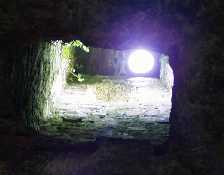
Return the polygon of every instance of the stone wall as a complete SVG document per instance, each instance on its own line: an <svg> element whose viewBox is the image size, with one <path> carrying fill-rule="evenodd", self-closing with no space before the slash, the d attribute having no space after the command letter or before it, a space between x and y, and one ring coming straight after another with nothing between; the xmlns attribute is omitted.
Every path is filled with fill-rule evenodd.
<svg viewBox="0 0 224 175"><path fill-rule="evenodd" d="M166 88L170 89L171 91L173 86L174 80L174 78L173 71L169 63L169 57L164 55L162 55L160 59L161 66L160 73L160 79Z"/></svg>
<svg viewBox="0 0 224 175"><path fill-rule="evenodd" d="M189 147L200 148L197 153L201 153L200 151L205 148L207 144L218 142L223 140L223 131L221 126L224 126L224 121L222 116L223 110L218 106L222 106L223 102L223 94L220 90L219 77L223 77L221 60L224 60L220 53L224 52L220 50L218 44L219 42L211 39L209 34L207 33L203 36L198 35L196 40L188 40L188 43L181 47L172 48L170 53L171 59L171 65L174 71L174 75L175 79L174 84L173 91L171 119L171 135L170 139L175 146L178 145Z"/></svg>
<svg viewBox="0 0 224 175"><path fill-rule="evenodd" d="M11 119L15 122L21 123L21 128L24 127L28 127L33 129L38 130L40 118L42 118L48 115L51 109L51 90L53 82L55 79L57 74L59 73L60 51L61 44L58 42L47 42L41 41L36 43L20 45L14 44L9 45L4 47L1 61L3 59L2 65L4 69L1 69L1 89L0 98L5 99L5 103L1 103L0 109L1 115L7 116L5 118L6 122ZM20 126L18 123L17 126L12 126L15 127Z"/></svg>
<svg viewBox="0 0 224 175"><path fill-rule="evenodd" d="M192 153L199 152L208 145L211 147L222 144L224 139L223 129L224 123L223 98L224 100L222 82L224 78L223 68L224 62L223 55L223 1L217 0L212 2L191 0L189 1L159 1L156 3L150 3L142 9L135 9L132 4L128 2L123 7L116 0L114 5L101 3L94 1L83 3L85 1L72 1L71 4L66 1L54 2L50 0L48 1L17 1L14 3L11 1L0 1L1 5L0 16L1 20L0 31L1 38L13 38L12 42L1 42L1 58L0 62L1 82L1 97L5 103L1 105L1 114L5 114L13 115L21 121L21 115L25 112L26 116L34 111L30 105L34 104L33 109L36 108L37 103L29 103L36 100L33 94L38 93L43 85L33 86L37 82L43 82L39 79L44 79L44 75L40 74L40 67L45 67L45 63L49 61L49 58L42 62L38 53L39 45L22 46L24 40L34 41L38 38L44 37L73 39L78 34L86 39L90 43L96 47L121 48L132 48L139 43L147 44L165 51L171 58L170 63L174 71L175 80L174 81L171 118L171 138L170 136L171 147L178 146L182 153L186 155L186 148L193 148ZM212 174L207 171L199 173L196 170L215 166L211 164L205 167L203 160L210 160L203 156L198 162L195 158L201 157L194 154L187 154L193 157L185 156L182 161L188 166L193 163L197 164L192 169L192 173L196 174ZM14 38L20 38L21 42L17 45L14 44ZM127 4L129 8L124 8ZM47 48L46 44L43 48ZM188 157L190 161L186 161Z"/></svg>
<svg viewBox="0 0 224 175"><path fill-rule="evenodd" d="M123 51L109 49L97 48L90 48L89 59L88 57L89 61L88 67L87 69L89 73L105 75L126 75L128 72L128 68L126 64L125 65L125 61L127 61L127 57L128 53Z"/></svg>
<svg viewBox="0 0 224 175"><path fill-rule="evenodd" d="M111 49L95 48L91 47L90 50L89 56L87 59L87 72L91 74L109 75L122 76L134 76L134 75L130 70L128 67L128 59L129 55L135 50L119 50ZM159 79L160 65L159 58L159 54L155 52L152 52L155 57L155 63L154 67L152 71L148 73L143 75L144 76L149 76L158 77Z"/></svg>
<svg viewBox="0 0 224 175"><path fill-rule="evenodd" d="M12 52L10 45L9 45L6 43L1 43L0 46L0 98L2 102L0 104L0 119L1 117L6 118L8 118L13 115L13 108L11 104L13 103L12 95L13 93L13 89L16 88L12 86L11 75L12 67L11 65L13 57L10 55Z"/></svg>

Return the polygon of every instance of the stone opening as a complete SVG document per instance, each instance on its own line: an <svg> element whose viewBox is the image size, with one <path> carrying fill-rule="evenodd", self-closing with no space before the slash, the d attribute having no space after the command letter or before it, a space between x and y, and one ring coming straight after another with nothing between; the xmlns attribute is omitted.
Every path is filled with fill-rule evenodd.
<svg viewBox="0 0 224 175"><path fill-rule="evenodd" d="M152 52L155 57L155 66L152 72L144 74L134 74L127 68L127 58L133 50L118 50L95 48L89 47L87 55L77 51L72 53L73 55L69 61L65 59L63 53L61 53L61 61L58 62L60 68L53 84L51 95L52 110L49 116L48 124L43 124L43 128L52 134L65 134L70 136L76 138L76 141L89 140L94 140L98 137L107 137L131 139L149 139L155 142L162 142L167 139L169 131L169 117L172 104L171 103L173 80L173 71L169 64L169 57L163 54ZM58 126L52 132L51 129L47 128L50 120L50 124Z"/></svg>
<svg viewBox="0 0 224 175"><path fill-rule="evenodd" d="M203 1L140 1L99 1L56 1L19 1L13 2L2 0L0 14L1 21L0 30L1 41L0 54L0 96L3 101L0 105L1 117L0 125L1 133L7 133L6 141L18 140L11 135L21 135L19 132L25 123L33 128L38 129L40 119L44 114L42 109L46 107L46 98L50 104L49 91L53 78L48 78L54 64L48 64L55 59L49 59L49 43L43 42L52 39L71 39L79 36L95 47L120 48L127 48L131 45L149 43L156 49L160 49L171 56L172 66L175 76L175 82L172 102L170 142L164 146L169 149L161 154L161 147L157 147L159 155L152 154L152 149L147 142L142 150L142 143L136 144L129 143L119 151L113 148L109 149L107 145L101 151L107 155L107 161L101 160L95 164L91 164L90 171L85 161L81 169L82 174L88 173L97 167L100 173L95 174L117 174L118 170L122 174L146 174L151 171L157 174L164 174L176 172L176 174L218 174L222 173L223 151L223 128L224 124L223 111L223 92L221 84L223 77L223 51L222 47L223 39L222 21L223 11L223 1L217 0L211 2ZM43 159L31 163L27 163L27 155L30 151L20 154L19 150L3 149L1 156L3 161L11 159L16 161L8 161L4 169L19 170L34 170L30 172L22 172L17 174L38 174L43 166ZM82 126L82 132L86 131L85 126L91 125L91 121L84 126L80 119L74 121L55 117L46 128L52 131L56 130L61 132L65 138L80 135L76 129L72 134L70 126ZM21 157L25 158L23 165L16 168L12 165L17 165ZM31 148L23 138L20 142L25 147ZM57 165L64 165L68 159L62 159ZM14 142L5 148L10 148L19 145ZM28 166L36 162L41 162L36 167ZM54 148L46 141L41 144ZM74 170L74 163L69 164L70 170ZM1 139L1 146L5 144L5 140ZM71 156L66 155L63 157L77 157L76 154ZM100 160L94 153L92 158ZM39 151L35 151L35 153L39 158ZM135 156L129 150L136 152ZM58 155L55 155L58 163ZM56 145L54 140L51 144ZM38 144L42 141L38 139ZM91 156L86 159L91 160Z"/></svg>

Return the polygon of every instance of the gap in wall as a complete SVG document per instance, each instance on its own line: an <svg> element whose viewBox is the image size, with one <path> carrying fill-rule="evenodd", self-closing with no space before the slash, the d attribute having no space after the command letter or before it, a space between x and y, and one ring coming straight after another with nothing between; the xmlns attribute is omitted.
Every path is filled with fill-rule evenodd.
<svg viewBox="0 0 224 175"><path fill-rule="evenodd" d="M93 140L99 137L119 138L128 139L149 139L154 143L163 142L167 139L169 131L169 117L172 104L171 103L173 80L173 71L169 64L169 57L160 53L152 52L155 59L154 67L151 72L143 74L134 74L128 67L128 58L134 50L117 50L88 47L79 41L73 41L73 43L64 43L61 53L60 70L56 78L52 90L52 95L54 111L51 113L49 121L51 129L44 126L43 128L52 134L59 133L59 135L65 135L76 140L78 142ZM54 129L51 131L53 125Z"/></svg>

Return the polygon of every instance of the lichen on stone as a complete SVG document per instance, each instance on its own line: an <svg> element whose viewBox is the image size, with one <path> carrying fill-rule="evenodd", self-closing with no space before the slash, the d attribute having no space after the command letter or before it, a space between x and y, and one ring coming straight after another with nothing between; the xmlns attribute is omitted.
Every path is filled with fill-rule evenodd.
<svg viewBox="0 0 224 175"><path fill-rule="evenodd" d="M121 82L111 81L108 79L102 82L103 83L96 84L96 95L97 99L105 101L115 101L124 100L128 100L128 95L131 90L131 87L126 84Z"/></svg>

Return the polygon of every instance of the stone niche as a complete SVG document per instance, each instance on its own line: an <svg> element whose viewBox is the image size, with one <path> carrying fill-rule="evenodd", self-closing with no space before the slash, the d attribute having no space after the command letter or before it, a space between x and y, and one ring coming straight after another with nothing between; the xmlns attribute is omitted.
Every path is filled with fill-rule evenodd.
<svg viewBox="0 0 224 175"><path fill-rule="evenodd" d="M135 75L128 69L128 61L129 55L135 50L119 50L96 48L90 48L89 54L82 54L78 55L76 51L75 56L79 62L85 60L84 67L85 72L82 72L83 76L87 73L94 81L96 77L100 79L91 83L84 77L84 82L77 82L73 84L67 84L58 95L54 93L54 108L55 112L52 116L53 120L55 115L60 120L58 128L63 128L63 121L75 122L81 125L74 128L68 127L65 132L60 133L57 129L54 131L50 131L51 127L46 123L42 125L42 131L46 131L54 136L59 135L63 136L68 135L71 140L76 139L76 141L89 140L94 140L98 137L138 139L148 139L153 143L162 143L166 141L169 131L169 118L172 104L171 103L173 80L173 71L169 63L169 57L165 55L155 52L151 52L155 58L155 66L152 72L144 75ZM57 92L58 83L53 84L52 92ZM63 79L57 79L55 80L63 81ZM85 126L84 130L81 126ZM72 135L72 131L76 136ZM81 134L85 132L87 134Z"/></svg>

